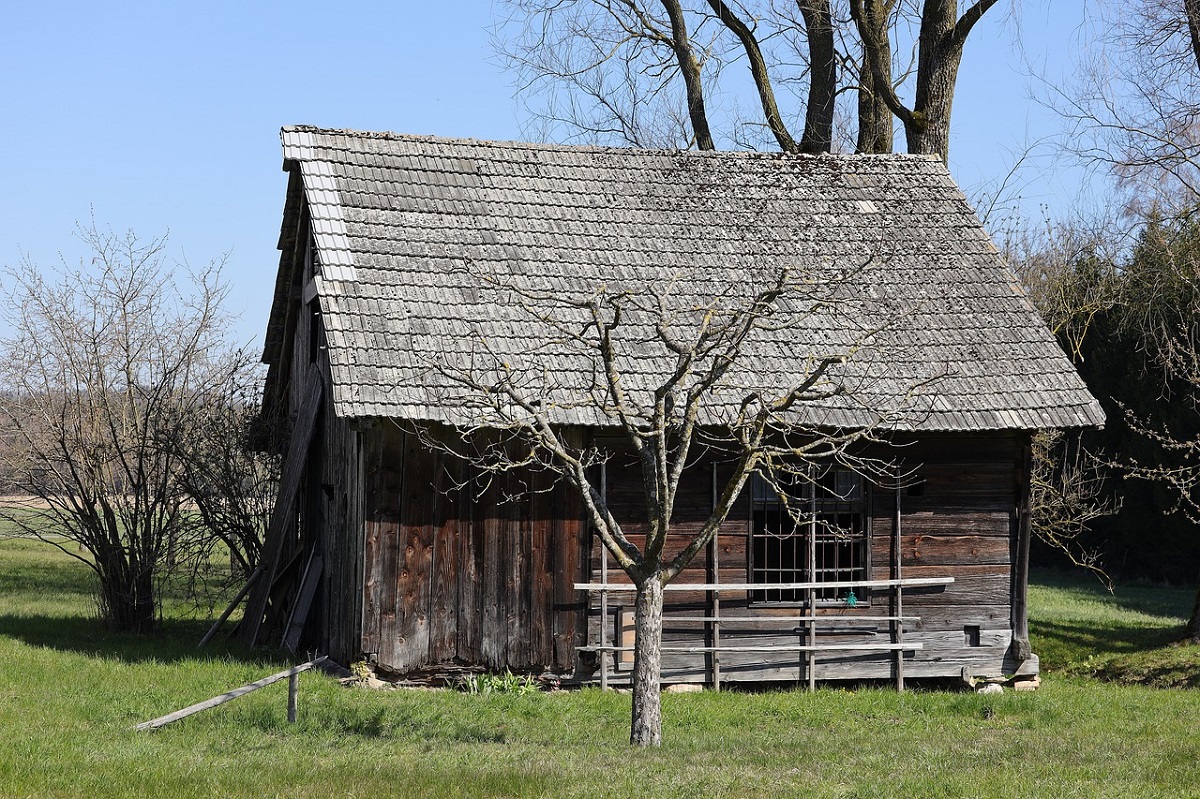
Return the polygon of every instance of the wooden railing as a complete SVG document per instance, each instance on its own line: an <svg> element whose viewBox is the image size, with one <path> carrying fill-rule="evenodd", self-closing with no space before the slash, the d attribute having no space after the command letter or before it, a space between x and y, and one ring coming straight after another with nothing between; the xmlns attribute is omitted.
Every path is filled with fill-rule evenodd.
<svg viewBox="0 0 1200 799"><path fill-rule="evenodd" d="M298 675L303 672L320 666L328 661L328 656L321 656L287 670L279 672L212 698L160 717L135 725L133 729L139 731L154 730L173 722L215 707L278 682L284 679L289 679L287 714L288 723L295 723L297 719L298 689Z"/></svg>
<svg viewBox="0 0 1200 799"><path fill-rule="evenodd" d="M921 641L904 641L904 624L919 621L919 617L902 615L904 588L945 586L954 582L953 576L860 581L769 584L759 583L707 583L667 584L663 592L705 592L708 596L709 616L670 616L671 624L694 623L707 625L711 645L661 646L663 653L709 654L709 682L719 691L721 680L720 653L772 653L795 652L805 656L809 689L815 688L816 654L823 652L895 652L897 660L895 674L898 691L904 689L903 653L923 649ZM722 615L719 595L723 592L760 592L764 590L805 591L810 593L800 615ZM815 599L815 591L831 589L858 589L887 590L889 603L898 610L896 615L818 615L819 606ZM634 651L632 646L609 642L609 595L636 593L636 587L629 583L576 583L576 590L600 595L600 643L577 647L581 651L600 652L600 685L607 689L609 682L609 653ZM741 644L724 645L721 640L723 624L750 624L802 625L805 643L760 646ZM889 624L892 640L885 643L850 643L831 641L820 642L817 635L819 626L836 623L844 626L848 622L880 622ZM671 607L664 606L664 622Z"/></svg>

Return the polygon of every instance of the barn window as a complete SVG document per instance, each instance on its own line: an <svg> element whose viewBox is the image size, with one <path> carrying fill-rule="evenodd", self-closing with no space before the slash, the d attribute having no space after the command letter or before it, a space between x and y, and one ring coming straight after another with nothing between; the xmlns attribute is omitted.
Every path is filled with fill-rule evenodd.
<svg viewBox="0 0 1200 799"><path fill-rule="evenodd" d="M808 475L792 475L776 487L756 475L753 486L750 562L750 582L766 585L809 582L838 583L843 585L817 589L814 596L819 603L845 603L852 589L857 601L865 600L865 590L852 584L867 581L869 574L866 487L861 476L848 469L829 466L813 468ZM763 602L803 602L807 600L807 590L770 589L752 592L752 600Z"/></svg>

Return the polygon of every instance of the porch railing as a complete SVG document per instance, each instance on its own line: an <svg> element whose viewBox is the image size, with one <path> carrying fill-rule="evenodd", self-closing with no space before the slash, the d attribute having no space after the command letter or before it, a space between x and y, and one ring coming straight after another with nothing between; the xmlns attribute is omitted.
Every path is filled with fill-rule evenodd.
<svg viewBox="0 0 1200 799"><path fill-rule="evenodd" d="M719 691L722 678L720 653L798 653L804 656L809 689L816 688L816 654L824 652L894 652L896 659L895 677L898 691L904 688L903 653L923 649L922 641L905 641L903 625L921 620L916 616L903 616L903 592L905 588L945 586L954 582L954 577L931 577L860 581L769 584L759 583L671 583L664 587L664 592L705 592L708 596L708 614L701 616L670 616L671 624L692 623L706 625L711 645L661 646L664 653L708 654L709 682ZM720 593L753 592L764 590L806 591L809 597L798 615L728 615L721 612ZM829 589L867 589L887 591L889 604L896 609L896 615L819 615L814 592ZM600 595L601 618L599 643L580 646L579 651L600 652L600 686L608 689L610 678L609 653L633 651L632 646L609 641L609 598L611 594L629 594L637 591L632 583L614 583L603 581L598 583L575 583L574 589ZM722 644L722 624L737 625L751 623L758 625L776 624L803 627L805 643L772 645ZM892 641L884 643L850 643L818 640L818 630L824 624L844 625L849 622L884 622L889 623ZM664 623L671 607L667 605L664 609Z"/></svg>

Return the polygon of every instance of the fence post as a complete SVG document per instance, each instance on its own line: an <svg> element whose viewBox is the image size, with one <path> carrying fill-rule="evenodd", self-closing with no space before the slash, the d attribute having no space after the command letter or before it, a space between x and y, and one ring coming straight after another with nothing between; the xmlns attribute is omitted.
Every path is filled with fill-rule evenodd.
<svg viewBox="0 0 1200 799"><path fill-rule="evenodd" d="M297 719L298 687L299 675L294 673L289 676L288 704L287 715L289 723L296 723Z"/></svg>

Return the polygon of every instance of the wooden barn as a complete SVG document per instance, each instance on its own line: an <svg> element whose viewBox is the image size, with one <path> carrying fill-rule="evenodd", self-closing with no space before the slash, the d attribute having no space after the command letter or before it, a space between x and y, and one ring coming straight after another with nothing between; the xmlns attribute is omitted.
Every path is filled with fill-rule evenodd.
<svg viewBox="0 0 1200 799"><path fill-rule="evenodd" d="M911 472L899 488L834 463L816 467L789 497L809 507L814 524L801 524L783 510L785 501L761 479L750 481L718 534L665 595L663 681L823 680L1038 673L1026 625L1026 576L1030 531L1030 440L1035 430L1102 425L1103 413L1041 321L941 162L923 157L645 151L471 141L293 127L282 132L288 187L279 246L282 253L266 339L266 411L291 425L281 493L240 633L248 641L320 650L345 663L362 660L396 675L458 666L558 673L577 680L618 683L630 676L633 597L570 490L541 472L500 474L483 490L467 464L426 443L454 441L478 422L463 391L436 364L469 362L481 352L519 364L548 392L584 385L593 366L557 344L534 306L553 295L653 279L717 294L748 271L796 267L852 273L862 318L813 317L807 325L777 325L747 348L740 380L765 387L793 379L810 354L854 325L874 332L851 366L870 378L871 404L826 401L804 411L811 426L846 430L880 423L872 407L925 387L907 413L888 417L873 448ZM709 515L726 461L710 453L684 474L673 529L687 534ZM596 483L617 516L635 530L641 507L639 473L617 454L596 471ZM619 441L617 424L594 407L560 403L547 413L574 440Z"/></svg>

